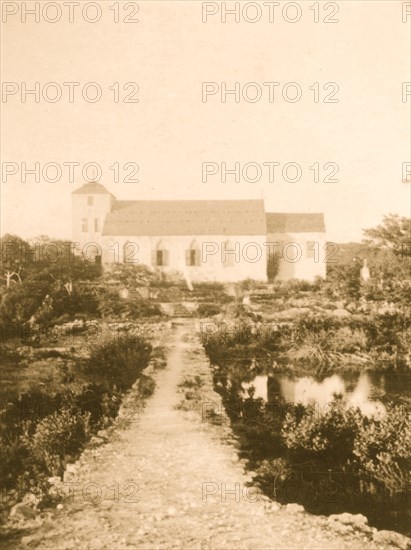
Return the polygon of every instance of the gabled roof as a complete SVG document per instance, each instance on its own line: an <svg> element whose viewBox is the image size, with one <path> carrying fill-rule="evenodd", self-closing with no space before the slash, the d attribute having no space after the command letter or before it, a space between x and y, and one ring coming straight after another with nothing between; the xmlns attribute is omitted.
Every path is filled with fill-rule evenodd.
<svg viewBox="0 0 411 550"><path fill-rule="evenodd" d="M90 183L86 183L79 188L73 191L72 194L107 194L112 195L102 184L95 182L88 182Z"/></svg>
<svg viewBox="0 0 411 550"><path fill-rule="evenodd" d="M319 213L266 213L267 225L267 233L288 233L325 232L324 214Z"/></svg>
<svg viewBox="0 0 411 550"><path fill-rule="evenodd" d="M182 235L266 235L266 221L263 200L198 200L170 201L160 200L158 201L118 201L112 212L107 215L103 230L103 235L110 236L159 236Z"/></svg>

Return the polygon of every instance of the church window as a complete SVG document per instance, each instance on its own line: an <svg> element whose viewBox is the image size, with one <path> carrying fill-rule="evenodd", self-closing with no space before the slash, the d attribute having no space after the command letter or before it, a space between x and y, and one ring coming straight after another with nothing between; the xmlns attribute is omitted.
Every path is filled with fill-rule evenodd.
<svg viewBox="0 0 411 550"><path fill-rule="evenodd" d="M161 250L157 250L156 253L156 264L159 266L163 266L164 256L163 251Z"/></svg>
<svg viewBox="0 0 411 550"><path fill-rule="evenodd" d="M186 265L189 266L196 266L200 265L201 256L200 251L200 250L193 248L186 250Z"/></svg>
<svg viewBox="0 0 411 550"><path fill-rule="evenodd" d="M97 232L99 231L99 220L100 219L96 218L94 220L94 231Z"/></svg>
<svg viewBox="0 0 411 550"><path fill-rule="evenodd" d="M157 246L155 250L152 251L152 265L160 267L167 266L168 264L168 256L169 258L168 250L165 249L163 243L160 241Z"/></svg>
<svg viewBox="0 0 411 550"><path fill-rule="evenodd" d="M82 230L82 232L88 232L88 220L87 218L83 218L82 221L82 226L81 224Z"/></svg>
<svg viewBox="0 0 411 550"><path fill-rule="evenodd" d="M87 199L87 205L89 206L93 206L93 196L88 196Z"/></svg>

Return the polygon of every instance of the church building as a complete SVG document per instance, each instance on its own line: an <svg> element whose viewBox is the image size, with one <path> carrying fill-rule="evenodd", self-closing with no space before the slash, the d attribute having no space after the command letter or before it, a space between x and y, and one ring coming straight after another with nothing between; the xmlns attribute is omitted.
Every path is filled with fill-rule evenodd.
<svg viewBox="0 0 411 550"><path fill-rule="evenodd" d="M88 257L98 256L104 266L115 262L136 263L167 271L178 271L191 281L209 281L234 282L248 278L264 281L271 277L272 267L276 266L276 280L296 279L313 280L317 276L325 277L325 252L326 240L323 214L281 213L266 213L263 200L145 200L127 201L117 200L101 183L86 183L72 193L72 215L73 241L79 250Z"/></svg>

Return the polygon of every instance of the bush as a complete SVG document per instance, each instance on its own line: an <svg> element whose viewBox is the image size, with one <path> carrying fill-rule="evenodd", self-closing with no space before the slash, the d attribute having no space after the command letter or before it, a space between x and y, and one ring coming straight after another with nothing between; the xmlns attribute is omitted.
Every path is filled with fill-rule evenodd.
<svg viewBox="0 0 411 550"><path fill-rule="evenodd" d="M221 307L219 304L209 303L202 303L198 305L197 315L200 317L204 318L213 316L218 314L221 313Z"/></svg>
<svg viewBox="0 0 411 550"><path fill-rule="evenodd" d="M31 435L30 423L26 426L26 430L22 437L22 440L30 455L32 460L37 467L50 475L61 476L64 470L64 464L66 459L72 457L74 458L82 448L89 435L89 425L90 413L78 414L78 411L66 407L59 411L56 411L42 419L36 426L33 433Z"/></svg>
<svg viewBox="0 0 411 550"><path fill-rule="evenodd" d="M160 308L156 305L151 303L147 300L135 298L130 298L126 299L120 298L118 292L110 289L105 289L100 293L98 310L103 318L107 318L129 320L133 320L146 317L161 316L162 314Z"/></svg>
<svg viewBox="0 0 411 550"><path fill-rule="evenodd" d="M359 432L361 420L361 414L352 408L346 409L342 403L336 401L330 410L323 414L319 414L312 405L307 408L305 414L300 418L296 415L288 413L284 422L282 430L282 435L287 448L297 454L308 454L331 462L333 466L345 463L347 459L352 458L354 442Z"/></svg>
<svg viewBox="0 0 411 550"><path fill-rule="evenodd" d="M103 333L99 341L90 345L90 357L83 367L85 374L89 376L94 380L105 382L109 388L117 387L121 390L127 389L131 386L148 363L152 348L143 338L129 334L119 334Z"/></svg>
<svg viewBox="0 0 411 550"><path fill-rule="evenodd" d="M368 488L372 488L373 483L381 485L392 495L406 490L411 470L411 422L403 407L393 407L382 420L372 419L361 426L358 435L355 439L353 453L357 458L361 471L364 475Z"/></svg>
<svg viewBox="0 0 411 550"><path fill-rule="evenodd" d="M358 409L347 408L340 402L333 402L333 407L323 415L318 415L313 407L307 407L301 418L288 414L283 424L282 435L284 442L296 460L301 457L314 459L330 464L334 468L341 467L347 471L351 471L361 483L360 487L372 493L378 490L393 496L406 490L411 470L411 423L403 408L395 407L388 411L387 415L381 419L363 416Z"/></svg>

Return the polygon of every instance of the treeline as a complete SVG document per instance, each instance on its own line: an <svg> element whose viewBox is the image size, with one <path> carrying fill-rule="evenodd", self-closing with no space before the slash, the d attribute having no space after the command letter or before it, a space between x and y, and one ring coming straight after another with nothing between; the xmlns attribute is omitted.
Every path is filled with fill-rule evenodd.
<svg viewBox="0 0 411 550"><path fill-rule="evenodd" d="M43 237L32 244L14 235L6 235L0 239L0 326L23 326L28 323L31 327L35 325L45 328L53 324L65 322L76 318L80 319L93 318L137 319L162 315L159 308L137 294L124 299L119 299L119 288L124 286L132 290L143 286L159 284L163 279L162 274L155 273L145 266L116 265L110 272L103 272L101 265L82 256L74 254L70 243L50 239ZM2 335L13 334L13 330L5 329Z"/></svg>

